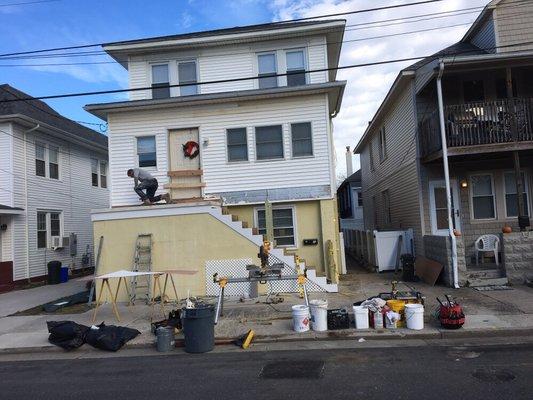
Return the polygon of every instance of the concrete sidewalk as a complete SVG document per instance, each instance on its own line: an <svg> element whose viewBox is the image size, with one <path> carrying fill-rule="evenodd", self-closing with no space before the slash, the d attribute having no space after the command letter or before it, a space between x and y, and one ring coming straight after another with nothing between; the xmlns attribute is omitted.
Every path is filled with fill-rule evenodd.
<svg viewBox="0 0 533 400"><path fill-rule="evenodd" d="M533 333L533 289L525 286L516 286L511 290L480 292L470 288L454 289L430 286L423 283L399 283L398 290L416 290L422 292L426 298L425 329L421 331L413 331L405 329L387 330L383 329L363 331L352 329L320 333L312 332L298 334L292 331L291 312L292 305L304 303L296 294L283 295L284 302L274 305L263 304L264 299L242 303L237 300L228 300L225 304L225 312L214 332L219 343L226 343L252 329L256 332L256 342L335 340L344 339L350 340L409 339L443 339L457 337L498 336L526 336ZM0 352L63 351L47 342L46 320L70 320L87 325L92 325L92 310L81 314L65 315L14 316L0 318ZM328 299L329 308L347 308L351 312L352 304L383 292L390 292L390 281L395 279L393 274L378 274L359 271L343 277L340 286L340 294L311 294L311 298ZM131 348L152 347L156 338L150 331L151 308L145 305L130 307L123 305L119 307L121 322L116 321L108 304L98 311L97 323L104 321L108 324L128 326L138 329L142 334L127 345ZM438 304L436 297L444 298L444 294L450 294L462 304L467 315L465 327L456 331L442 330L432 315ZM154 320L162 319L160 309L154 310ZM90 346L86 345L77 351L90 350ZM19 295L23 297L26 291L18 291ZM173 307L167 305L167 312ZM216 299L206 299L214 303Z"/></svg>

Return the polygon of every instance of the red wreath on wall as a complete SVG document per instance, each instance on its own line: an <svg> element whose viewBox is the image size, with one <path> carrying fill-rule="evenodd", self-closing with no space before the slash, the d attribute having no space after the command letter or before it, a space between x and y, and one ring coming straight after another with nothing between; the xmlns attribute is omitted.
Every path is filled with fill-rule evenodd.
<svg viewBox="0 0 533 400"><path fill-rule="evenodd" d="M199 145L197 142L193 141L189 141L182 145L183 147L184 156L190 159L193 159L199 155Z"/></svg>

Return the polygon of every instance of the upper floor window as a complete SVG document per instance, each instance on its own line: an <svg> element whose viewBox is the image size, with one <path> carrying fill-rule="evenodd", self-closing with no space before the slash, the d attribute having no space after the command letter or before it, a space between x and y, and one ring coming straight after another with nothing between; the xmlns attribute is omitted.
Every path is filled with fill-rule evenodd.
<svg viewBox="0 0 533 400"><path fill-rule="evenodd" d="M184 96L189 95L194 95L198 93L198 85L191 85L197 82L197 72L196 61L184 61L182 62L178 62L178 78L179 84L188 84L185 86L180 86L180 95Z"/></svg>
<svg viewBox="0 0 533 400"><path fill-rule="evenodd" d="M142 136L137 138L138 167L153 167L157 166L156 151L156 143L155 136Z"/></svg>
<svg viewBox="0 0 533 400"><path fill-rule="evenodd" d="M387 157L387 142L385 126L384 126L380 129L379 134L379 151L380 161L383 162Z"/></svg>
<svg viewBox="0 0 533 400"><path fill-rule="evenodd" d="M248 161L247 135L246 128L234 128L227 130L227 147L228 161Z"/></svg>
<svg viewBox="0 0 533 400"><path fill-rule="evenodd" d="M259 87L260 89L269 88L273 88L278 86L277 69L276 53L266 53L258 55L258 65Z"/></svg>
<svg viewBox="0 0 533 400"><path fill-rule="evenodd" d="M256 152L256 160L276 159L280 159L284 158L282 125L275 125L273 126L256 127L255 130Z"/></svg>
<svg viewBox="0 0 533 400"><path fill-rule="evenodd" d="M514 172L505 172L504 176L505 180L505 194L506 216L509 217L517 217L519 213L518 210L518 203L516 181L516 177ZM521 174L522 182L523 197L525 212L525 216L529 215L528 193L527 186L527 181L524 173Z"/></svg>
<svg viewBox="0 0 533 400"><path fill-rule="evenodd" d="M303 48L298 50L292 50L286 52L287 78L287 86L297 86L306 84L305 63L305 54Z"/></svg>
<svg viewBox="0 0 533 400"><path fill-rule="evenodd" d="M152 98L155 99L170 98L170 88L169 71L168 64L161 64L159 65L152 65Z"/></svg>
<svg viewBox="0 0 533 400"><path fill-rule="evenodd" d="M486 174L482 175L475 175L471 177L471 189L473 217L475 219L493 219L496 217L495 210L495 200L493 179L491 174Z"/></svg>
<svg viewBox="0 0 533 400"><path fill-rule="evenodd" d="M107 188L107 161L100 161L97 159L91 158L91 182L92 186L97 187L99 186L103 188Z"/></svg>
<svg viewBox="0 0 533 400"><path fill-rule="evenodd" d="M100 161L100 186L103 188L107 188L107 162L105 161Z"/></svg>
<svg viewBox="0 0 533 400"><path fill-rule="evenodd" d="M312 130L310 121L303 123L297 123L291 124L292 148L292 156L294 157L313 156L312 135Z"/></svg>
<svg viewBox="0 0 533 400"><path fill-rule="evenodd" d="M53 179L59 179L59 147L52 145L47 145L42 143L36 142L35 145L35 172L37 176L46 177Z"/></svg>
<svg viewBox="0 0 533 400"><path fill-rule="evenodd" d="M98 187L98 169L99 163L97 159L92 159L91 157L91 178L92 186L97 187Z"/></svg>

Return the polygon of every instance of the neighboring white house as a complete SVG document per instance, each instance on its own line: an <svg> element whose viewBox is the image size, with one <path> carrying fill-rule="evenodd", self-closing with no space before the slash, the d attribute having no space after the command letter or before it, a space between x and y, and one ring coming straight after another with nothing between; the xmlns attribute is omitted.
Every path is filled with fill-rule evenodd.
<svg viewBox="0 0 533 400"><path fill-rule="evenodd" d="M92 253L92 226L90 220L90 209L105 207L109 205L107 137L65 118L41 101L17 101L30 96L4 83L0 88L0 149L0 285L8 285L29 279L41 278L47 274L47 261L57 260L74 268L80 268L82 255L88 248Z"/></svg>
<svg viewBox="0 0 533 400"><path fill-rule="evenodd" d="M160 192L169 190L174 203L217 197L234 216L261 234L265 232L265 199L273 203L274 236L277 246L306 260L306 264L323 274L334 258L338 266L339 250L332 120L339 113L345 81L335 81L345 24L344 20L267 24L106 44L103 49L128 70L131 91L129 101L89 105L84 108L109 123L111 199L113 210L95 215L94 222L116 220L123 210L115 207L139 205L139 200L126 173L129 168L140 167L147 169L159 180ZM150 218L166 213L183 213L184 208L158 206L141 208L131 216ZM199 156L193 159L184 158L182 147L189 140L199 144Z"/></svg>

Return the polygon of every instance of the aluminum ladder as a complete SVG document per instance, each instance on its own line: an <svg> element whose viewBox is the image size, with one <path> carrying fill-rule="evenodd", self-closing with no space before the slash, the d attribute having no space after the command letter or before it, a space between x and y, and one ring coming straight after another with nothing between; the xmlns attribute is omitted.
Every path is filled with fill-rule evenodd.
<svg viewBox="0 0 533 400"><path fill-rule="evenodd" d="M132 271L135 272L152 272L152 234L139 234L136 240ZM135 301L140 300L144 300L148 304L151 299L151 275L147 275L146 277L140 277L135 276L131 278L131 284L130 299L132 304L135 304Z"/></svg>

